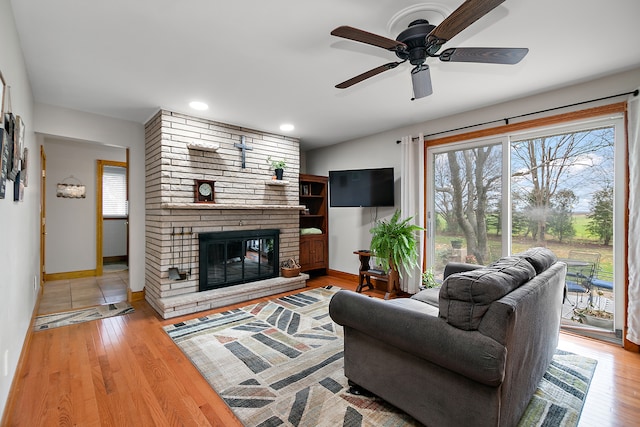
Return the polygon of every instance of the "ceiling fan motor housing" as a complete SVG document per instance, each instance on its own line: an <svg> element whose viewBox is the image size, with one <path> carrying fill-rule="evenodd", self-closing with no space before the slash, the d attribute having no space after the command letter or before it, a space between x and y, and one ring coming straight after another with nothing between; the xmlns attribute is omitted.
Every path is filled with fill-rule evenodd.
<svg viewBox="0 0 640 427"><path fill-rule="evenodd" d="M419 65L424 63L428 55L427 50L426 36L436 27L424 19L418 19L410 23L407 29L401 32L396 39L397 40L407 45L407 50L397 51L396 55L403 60L408 60L413 65Z"/></svg>

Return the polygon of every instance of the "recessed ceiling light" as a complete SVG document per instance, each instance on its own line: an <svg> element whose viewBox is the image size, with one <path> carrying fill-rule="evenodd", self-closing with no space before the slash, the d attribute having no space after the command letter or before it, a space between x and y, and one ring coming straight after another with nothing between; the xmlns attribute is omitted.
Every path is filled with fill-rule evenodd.
<svg viewBox="0 0 640 427"><path fill-rule="evenodd" d="M190 107L196 110L200 110L200 111L209 109L208 108L208 106L206 103L197 101L193 101L189 103L189 105Z"/></svg>
<svg viewBox="0 0 640 427"><path fill-rule="evenodd" d="M280 130L288 132L289 131L293 131L295 127L294 126L293 124L283 124L281 125L280 126Z"/></svg>

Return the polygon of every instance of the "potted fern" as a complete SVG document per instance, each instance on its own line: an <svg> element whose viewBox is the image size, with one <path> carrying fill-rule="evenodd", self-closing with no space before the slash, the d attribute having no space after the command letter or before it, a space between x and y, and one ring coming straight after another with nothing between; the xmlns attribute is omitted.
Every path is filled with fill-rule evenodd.
<svg viewBox="0 0 640 427"><path fill-rule="evenodd" d="M418 248L416 232L423 230L423 228L411 223L412 217L400 220L401 211L397 209L389 221L382 220L377 222L370 230L372 237L370 248L375 257L378 258L381 265L384 269L390 269L393 274L401 274L398 267L404 267L405 270L410 271L415 266L419 266L418 261Z"/></svg>

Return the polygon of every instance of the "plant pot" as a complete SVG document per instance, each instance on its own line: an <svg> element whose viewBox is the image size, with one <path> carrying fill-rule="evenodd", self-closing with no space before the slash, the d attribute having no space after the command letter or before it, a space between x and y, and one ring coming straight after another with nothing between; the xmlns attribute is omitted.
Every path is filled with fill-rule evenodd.
<svg viewBox="0 0 640 427"><path fill-rule="evenodd" d="M274 170L275 174L277 180L281 180L283 179L283 175L284 169L280 168Z"/></svg>
<svg viewBox="0 0 640 427"><path fill-rule="evenodd" d="M608 319L584 313L583 315L584 321L588 325L608 330L613 330L613 319Z"/></svg>

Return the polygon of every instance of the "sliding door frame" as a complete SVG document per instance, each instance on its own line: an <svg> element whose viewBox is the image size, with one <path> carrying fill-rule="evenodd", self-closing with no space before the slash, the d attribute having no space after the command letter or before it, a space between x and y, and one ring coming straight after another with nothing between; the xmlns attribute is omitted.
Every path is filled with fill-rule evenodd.
<svg viewBox="0 0 640 427"><path fill-rule="evenodd" d="M574 123L587 122L593 119L622 115L622 126L616 125L616 134L622 129L622 136L616 136L616 164L625 166L616 169L616 180L620 179L618 172L625 177L629 177L628 162L627 111L627 102L621 102L550 116L474 131L432 139L425 139L424 143L425 155L425 212L429 212L429 177L431 173L430 162L432 158L429 152L429 148L458 143L470 144L482 140L487 141L495 138L513 136L556 127L567 127ZM622 211L619 217L623 224L614 228L616 242L625 242L616 249L614 255L618 261L615 267L619 285L624 285L622 338L624 348L636 352L640 351L640 346L630 342L626 339L628 308L628 247L627 243L629 216L628 210L629 190L629 181L623 177L624 187L619 190L614 209ZM510 245L504 239L510 240L510 232L503 234L503 251L510 251ZM426 262L434 256L427 247L424 261L426 266L431 265ZM503 180L503 196L510 187L504 180L510 181L507 173ZM428 222L434 220L425 216L425 229L431 226ZM503 209L505 203L509 204L510 197L503 197ZM509 156L508 150L503 150L503 156ZM503 159L505 166L509 164L508 159ZM507 208L504 212L510 212L510 205Z"/></svg>

